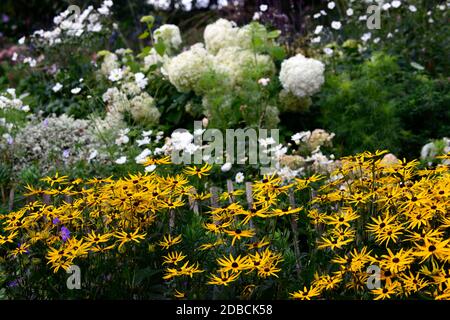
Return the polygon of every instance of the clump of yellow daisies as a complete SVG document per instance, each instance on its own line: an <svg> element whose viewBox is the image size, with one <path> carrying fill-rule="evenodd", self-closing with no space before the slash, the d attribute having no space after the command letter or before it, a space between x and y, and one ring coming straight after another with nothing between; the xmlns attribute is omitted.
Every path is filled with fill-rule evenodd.
<svg viewBox="0 0 450 320"><path fill-rule="evenodd" d="M449 237L450 172L448 166L442 165L432 169L420 169L417 161L386 161L385 150L343 158L339 167L330 177L314 175L297 179L288 184L275 175L263 177L246 190L230 187L214 194L203 186L212 169L210 165L184 167L182 174L166 174L170 165L170 158L148 159L144 165L159 164L157 172L130 175L121 179L72 180L58 174L43 179L49 186L45 189L27 187L30 202L21 208L0 217L0 251L8 262L15 263L24 255L43 258L55 273L84 259L93 260L104 255L113 259L119 254L136 254L134 246L147 245L151 253L160 250L161 280L175 298L198 297L201 293L210 298L211 288L234 288L235 297L248 298L266 283L279 283L277 297L290 296L295 299L330 299L338 297L374 299L423 298L446 299L450 297L450 275L448 267L450 254ZM281 234L287 234L287 242L280 241ZM197 245L183 246L185 239ZM186 281L193 278L196 284L187 285ZM195 232L184 225L194 225Z"/></svg>

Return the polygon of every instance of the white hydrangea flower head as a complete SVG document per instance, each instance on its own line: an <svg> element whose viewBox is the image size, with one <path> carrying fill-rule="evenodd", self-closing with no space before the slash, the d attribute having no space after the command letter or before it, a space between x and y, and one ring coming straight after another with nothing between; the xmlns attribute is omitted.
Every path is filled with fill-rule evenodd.
<svg viewBox="0 0 450 320"><path fill-rule="evenodd" d="M325 65L321 62L315 59L307 58L300 54L299 54L282 62L279 78L284 89L293 93L295 96L300 97L310 96L318 92L324 81L324 77Z"/></svg>
<svg viewBox="0 0 450 320"><path fill-rule="evenodd" d="M192 90L195 90L199 80L204 74L212 70L213 62L213 56L204 48L203 44L199 43L194 45L188 50L172 58L164 64L164 69L170 81L180 92L188 92Z"/></svg>
<svg viewBox="0 0 450 320"><path fill-rule="evenodd" d="M178 50L180 48L182 41L181 35L178 26L171 24L164 24L154 31L153 36L156 42L161 41L163 41L166 46L169 50L170 51L174 50Z"/></svg>
<svg viewBox="0 0 450 320"><path fill-rule="evenodd" d="M221 49L227 47L234 46L238 45L238 34L239 28L236 27L232 22L225 19L220 19L215 22L211 24L207 25L204 31L204 40L206 48L210 53L215 54Z"/></svg>
<svg viewBox="0 0 450 320"><path fill-rule="evenodd" d="M140 123L152 124L156 124L159 122L160 114L159 110L155 106L154 100L149 94L145 92L140 95L133 98L130 102L130 111L134 120Z"/></svg>
<svg viewBox="0 0 450 320"><path fill-rule="evenodd" d="M272 60L269 55L256 54L250 50L239 48L241 47L233 47L222 48L214 58L216 72L227 74L233 84L240 83L243 79L243 74L246 68L250 68L254 67L256 62L257 66L263 68L265 74L270 75L274 72L275 68Z"/></svg>

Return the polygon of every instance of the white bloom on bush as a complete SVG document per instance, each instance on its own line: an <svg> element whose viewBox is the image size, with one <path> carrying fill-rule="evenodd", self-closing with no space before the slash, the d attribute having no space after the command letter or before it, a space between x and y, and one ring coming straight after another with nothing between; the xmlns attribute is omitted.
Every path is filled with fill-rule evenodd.
<svg viewBox="0 0 450 320"><path fill-rule="evenodd" d="M248 49L243 49L239 47L228 47L220 50L214 58L215 65L214 63L215 70L228 76L232 84L236 84L241 83L244 79L245 70L257 68L262 70L265 75L269 75L273 74L275 70L275 66L270 56L261 54L256 54L252 51Z"/></svg>
<svg viewBox="0 0 450 320"><path fill-rule="evenodd" d="M395 0L391 2L392 7L395 8L399 8L401 5L401 1L397 0Z"/></svg>
<svg viewBox="0 0 450 320"><path fill-rule="evenodd" d="M122 156L116 160L115 161L116 164L122 164L126 163L127 159L127 158L126 156Z"/></svg>
<svg viewBox="0 0 450 320"><path fill-rule="evenodd" d="M346 12L347 16L352 16L354 14L354 10L351 8L347 9Z"/></svg>
<svg viewBox="0 0 450 320"><path fill-rule="evenodd" d="M265 87L266 86L270 83L270 78L262 78L258 80L258 84L259 84Z"/></svg>
<svg viewBox="0 0 450 320"><path fill-rule="evenodd" d="M318 27L317 25L314 31L314 34L318 34L322 32L323 28L323 27L322 25L318 25Z"/></svg>
<svg viewBox="0 0 450 320"><path fill-rule="evenodd" d="M244 182L245 177L243 173L242 172L238 172L235 177L235 179L236 183L240 183L239 184L243 182Z"/></svg>
<svg viewBox="0 0 450 320"><path fill-rule="evenodd" d="M160 114L159 110L155 107L155 103L153 99L148 93L144 92L130 100L130 111L133 117L133 119L140 123L151 124L156 124L159 122Z"/></svg>
<svg viewBox="0 0 450 320"><path fill-rule="evenodd" d="M52 87L52 91L55 92L55 93L60 91L63 87L63 85L62 84L58 82L59 83L57 83Z"/></svg>
<svg viewBox="0 0 450 320"><path fill-rule="evenodd" d="M367 42L372 36L372 35L369 31L368 33L364 33L362 37L361 36L361 40L364 42Z"/></svg>
<svg viewBox="0 0 450 320"><path fill-rule="evenodd" d="M330 1L332 2L329 2L327 6L330 10L334 9L336 5L334 1Z"/></svg>
<svg viewBox="0 0 450 320"><path fill-rule="evenodd" d="M144 57L144 70L147 70L154 65L164 62L168 57L165 53L163 57L158 54L154 48L152 48L147 56Z"/></svg>
<svg viewBox="0 0 450 320"><path fill-rule="evenodd" d="M285 90L292 92L295 96L300 97L310 96L318 92L324 81L324 73L325 67L323 63L315 59L307 58L300 54L299 54L286 60L282 63L279 77L282 85Z"/></svg>
<svg viewBox="0 0 450 320"><path fill-rule="evenodd" d="M212 57L200 42L197 44L192 46L189 50L182 53L169 60L164 66L170 82L181 92L188 92L197 88L198 82L203 75L212 70Z"/></svg>
<svg viewBox="0 0 450 320"><path fill-rule="evenodd" d="M81 88L77 87L72 89L71 88L71 93L75 95L81 92Z"/></svg>
<svg viewBox="0 0 450 320"><path fill-rule="evenodd" d="M150 130L146 131L143 131L142 134L143 137L148 137L152 135L153 131L154 130Z"/></svg>
<svg viewBox="0 0 450 320"><path fill-rule="evenodd" d="M412 12L417 12L417 8L413 5L409 5L408 9Z"/></svg>
<svg viewBox="0 0 450 320"><path fill-rule="evenodd" d="M148 83L148 80L143 73L139 72L134 75L135 77L135 82L141 89L145 89Z"/></svg>
<svg viewBox="0 0 450 320"><path fill-rule="evenodd" d="M123 77L123 70L119 68L116 68L111 71L108 77L109 80L113 82L115 82L121 80Z"/></svg>
<svg viewBox="0 0 450 320"><path fill-rule="evenodd" d="M227 162L221 166L221 171L224 172L228 172L230 169L231 171L232 165L230 162Z"/></svg>
<svg viewBox="0 0 450 320"><path fill-rule="evenodd" d="M143 150L139 155L135 157L135 160L137 164L141 164L145 163L146 160L152 153L150 149L147 148Z"/></svg>
<svg viewBox="0 0 450 320"><path fill-rule="evenodd" d="M260 7L260 11L264 12L268 10L268 5L266 4L261 4Z"/></svg>
<svg viewBox="0 0 450 320"><path fill-rule="evenodd" d="M138 145L138 146L147 145L151 142L151 139L149 137L145 137L142 139L137 139L136 141Z"/></svg>
<svg viewBox="0 0 450 320"><path fill-rule="evenodd" d="M311 43L320 43L321 39L321 37L319 36L317 37L315 37L311 39Z"/></svg>
<svg viewBox="0 0 450 320"><path fill-rule="evenodd" d="M181 45L182 41L179 28L175 25L171 24L164 24L154 31L153 36L155 41L157 42L162 41L165 45L168 50L175 50L179 49L180 45Z"/></svg>
<svg viewBox="0 0 450 320"><path fill-rule="evenodd" d="M127 134L128 134L130 130L127 128L123 129L121 129L118 134L118 137L115 141L116 145L121 145L126 144L129 142L129 138Z"/></svg>
<svg viewBox="0 0 450 320"><path fill-rule="evenodd" d="M108 76L111 74L112 70L120 68L119 67L118 58L116 54L112 53L107 53L104 57L101 66L101 73L106 76Z"/></svg>
<svg viewBox="0 0 450 320"><path fill-rule="evenodd" d="M325 54L329 56L333 55L333 51L334 53L333 49L329 48L324 48L323 50Z"/></svg>
<svg viewBox="0 0 450 320"><path fill-rule="evenodd" d="M90 161L94 159L96 156L97 158L98 153L99 152L95 149L91 151L88 156L87 160Z"/></svg>
<svg viewBox="0 0 450 320"><path fill-rule="evenodd" d="M145 167L145 172L149 172L148 173L152 172L156 169L156 165L152 164L154 165L152 165Z"/></svg>
<svg viewBox="0 0 450 320"><path fill-rule="evenodd" d="M237 46L238 44L238 34L239 28L235 27L233 23L225 19L218 19L217 21L211 24L207 25L203 33L205 45L207 50L213 54L217 54L219 50L226 47Z"/></svg>
<svg viewBox="0 0 450 320"><path fill-rule="evenodd" d="M341 29L342 25L343 24L339 21L334 21L331 23L331 27L336 30L337 30Z"/></svg>

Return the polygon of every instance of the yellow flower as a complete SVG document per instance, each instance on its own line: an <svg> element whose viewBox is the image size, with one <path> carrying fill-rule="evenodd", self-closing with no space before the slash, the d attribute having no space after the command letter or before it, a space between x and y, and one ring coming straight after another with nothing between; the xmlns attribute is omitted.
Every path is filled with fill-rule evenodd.
<svg viewBox="0 0 450 320"><path fill-rule="evenodd" d="M172 264L176 265L183 260L186 256L184 254L183 256L181 252L172 252L170 253L167 254L169 255L163 256L164 261L163 264Z"/></svg>
<svg viewBox="0 0 450 320"><path fill-rule="evenodd" d="M174 239L170 234L168 235L163 237L163 240L159 242L159 245L164 249L168 249L172 246L181 242L181 238L182 236L181 234L177 236Z"/></svg>
<svg viewBox="0 0 450 320"><path fill-rule="evenodd" d="M251 230L234 229L236 230L224 230L225 233L233 237L232 242L232 247L234 244L236 239L240 240L243 237L249 238L254 236L255 235L255 231L250 229Z"/></svg>
<svg viewBox="0 0 450 320"><path fill-rule="evenodd" d="M120 250L123 246L126 243L134 241L135 242L140 244L140 240L144 240L147 233L139 234L139 228L137 228L134 232L130 232L128 233L124 231L117 232L114 235L120 242L118 249Z"/></svg>
<svg viewBox="0 0 450 320"><path fill-rule="evenodd" d="M184 171L185 174L192 176L196 176L201 179L204 176L208 176L210 171L212 167L210 164L207 163L201 167L194 166L185 168Z"/></svg>
<svg viewBox="0 0 450 320"><path fill-rule="evenodd" d="M236 280L240 275L240 273L231 273L231 274L228 272L220 272L220 276L217 276L213 274L210 275L210 280L208 283L208 284L213 285L221 285L228 286L228 284Z"/></svg>
<svg viewBox="0 0 450 320"><path fill-rule="evenodd" d="M231 271L234 273L238 273L243 270L245 270L251 267L251 265L248 257L241 257L240 255L235 259L230 253L229 258L225 257L217 259L218 264L222 267L220 271L224 272Z"/></svg>
<svg viewBox="0 0 450 320"><path fill-rule="evenodd" d="M307 288L306 285L303 290L299 290L290 294L290 297L291 295L292 299L301 300L311 300L312 298L320 296L321 292L319 288L312 286L309 287L311 288Z"/></svg>

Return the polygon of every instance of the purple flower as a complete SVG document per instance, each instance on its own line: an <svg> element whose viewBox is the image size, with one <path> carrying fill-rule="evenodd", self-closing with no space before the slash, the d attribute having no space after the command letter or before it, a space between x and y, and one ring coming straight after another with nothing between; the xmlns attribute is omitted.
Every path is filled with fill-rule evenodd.
<svg viewBox="0 0 450 320"><path fill-rule="evenodd" d="M16 279L12 281L7 284L7 286L11 288L19 286L18 285L18 279Z"/></svg>
<svg viewBox="0 0 450 320"><path fill-rule="evenodd" d="M64 226L62 226L61 229L60 234L61 232L61 237L63 242L67 241L70 236L70 231Z"/></svg>
<svg viewBox="0 0 450 320"><path fill-rule="evenodd" d="M60 223L59 217L58 219L57 217L53 219L52 221L53 225L54 223L55 225Z"/></svg>
<svg viewBox="0 0 450 320"><path fill-rule="evenodd" d="M68 158L70 155L70 149L65 149L63 152L63 158Z"/></svg>
<svg viewBox="0 0 450 320"><path fill-rule="evenodd" d="M44 119L43 124L46 128L48 125L48 119L46 119L48 118Z"/></svg>
<svg viewBox="0 0 450 320"><path fill-rule="evenodd" d="M2 14L2 22L6 24L7 23L8 23L10 19L8 15L4 14Z"/></svg>

